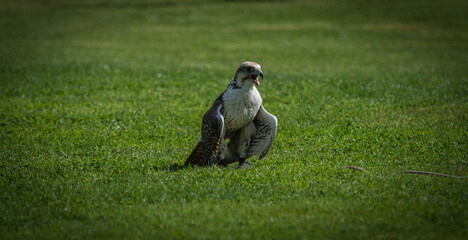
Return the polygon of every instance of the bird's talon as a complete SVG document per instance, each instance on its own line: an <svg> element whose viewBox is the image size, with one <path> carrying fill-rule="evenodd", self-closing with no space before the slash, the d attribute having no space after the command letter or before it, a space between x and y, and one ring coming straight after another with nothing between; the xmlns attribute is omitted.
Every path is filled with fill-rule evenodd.
<svg viewBox="0 0 468 240"><path fill-rule="evenodd" d="M242 169L251 168L251 164L247 161L246 161L241 164L234 167L236 169Z"/></svg>

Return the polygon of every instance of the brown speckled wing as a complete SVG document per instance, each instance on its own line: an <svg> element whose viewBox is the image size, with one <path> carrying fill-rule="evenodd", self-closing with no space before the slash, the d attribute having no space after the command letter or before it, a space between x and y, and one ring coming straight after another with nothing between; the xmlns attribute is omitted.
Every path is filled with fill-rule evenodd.
<svg viewBox="0 0 468 240"><path fill-rule="evenodd" d="M215 101L211 108L206 112L203 118L202 123L202 137L201 142L203 146L204 150L204 164L217 164L217 155L222 137L224 125L224 119L221 113L221 111L223 104L222 93Z"/></svg>
<svg viewBox="0 0 468 240"><path fill-rule="evenodd" d="M197 165L201 165L214 164L218 163L217 156L222 138L223 131L224 125L224 119L221 113L221 109L223 105L222 94L215 100L212 106L205 114L202 120L202 136L200 140L186 161L184 165L192 164Z"/></svg>

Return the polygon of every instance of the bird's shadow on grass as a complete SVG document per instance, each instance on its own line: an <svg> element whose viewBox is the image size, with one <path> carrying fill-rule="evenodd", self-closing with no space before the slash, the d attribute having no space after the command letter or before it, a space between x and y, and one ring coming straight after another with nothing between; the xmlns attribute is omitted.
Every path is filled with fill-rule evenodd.
<svg viewBox="0 0 468 240"><path fill-rule="evenodd" d="M167 171L176 172L185 169L189 167L188 165L184 165L175 163L171 165L156 166L152 166L152 168L156 171Z"/></svg>
<svg viewBox="0 0 468 240"><path fill-rule="evenodd" d="M159 172L160 171L166 171L175 172L186 169L191 168L198 167L194 165L186 165L174 163L175 164L168 165L156 166L152 166L152 169ZM214 165L212 166L227 167L227 165L225 166L218 165ZM205 166L197 166L200 167L207 167Z"/></svg>

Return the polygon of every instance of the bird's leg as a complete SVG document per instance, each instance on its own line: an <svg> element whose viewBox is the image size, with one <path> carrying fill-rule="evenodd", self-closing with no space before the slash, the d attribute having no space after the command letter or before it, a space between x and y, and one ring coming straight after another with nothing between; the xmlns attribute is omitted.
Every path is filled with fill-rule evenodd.
<svg viewBox="0 0 468 240"><path fill-rule="evenodd" d="M239 165L234 167L237 169L239 169L250 168L251 166L251 165L248 161L247 162L245 158L239 158Z"/></svg>
<svg viewBox="0 0 468 240"><path fill-rule="evenodd" d="M239 166L245 165L249 167L251 166L250 162L246 161L246 159L244 158L239 158Z"/></svg>
<svg viewBox="0 0 468 240"><path fill-rule="evenodd" d="M252 136L256 133L256 129L254 124L255 123L251 122L250 123L243 127L240 131L239 138L239 142L237 148L237 152L239 156L239 163L241 164L241 160L240 159L244 159L243 163L248 156L247 155L248 150L250 147Z"/></svg>
<svg viewBox="0 0 468 240"><path fill-rule="evenodd" d="M250 147L252 136L255 134L256 130L255 126L253 122L251 122L241 129L240 131L238 140L239 140L237 147L237 151L239 158L239 164L236 168L240 169L243 168L248 168L252 165L248 162L245 160L250 156L247 156L248 150Z"/></svg>
<svg viewBox="0 0 468 240"><path fill-rule="evenodd" d="M238 144L238 140L239 132L241 131L237 131L227 134L224 138L222 142L222 146L218 154L218 164L222 166L226 166L232 163L237 162L238 162L238 156L237 152ZM228 139L230 141L226 144L225 140L224 139Z"/></svg>
<svg viewBox="0 0 468 240"><path fill-rule="evenodd" d="M223 158L219 158L219 165L226 166L230 164L238 161L238 159L236 155L231 151L228 149L227 148L224 154L223 153Z"/></svg>

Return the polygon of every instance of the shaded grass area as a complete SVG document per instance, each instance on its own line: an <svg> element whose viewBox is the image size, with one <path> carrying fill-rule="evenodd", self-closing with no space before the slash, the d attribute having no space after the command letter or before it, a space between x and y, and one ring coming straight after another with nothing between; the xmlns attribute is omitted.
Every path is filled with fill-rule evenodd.
<svg viewBox="0 0 468 240"><path fill-rule="evenodd" d="M467 4L462 1L390 1L386 2L360 1L346 3L325 1L225 2L214 1L113 3L97 2L16 1L0 6L0 144L0 233L3 238L207 238L266 239L305 238L461 239L468 234L467 180L403 174L402 170L420 170L467 176L468 91L466 67L468 60ZM199 137L201 117L230 81L238 65L245 60L258 61L266 75L259 88L266 109L279 118L278 135L271 151L263 161L252 160L253 168L242 171L219 167L193 168L180 167ZM350 165L366 168L366 173L345 169Z"/></svg>

